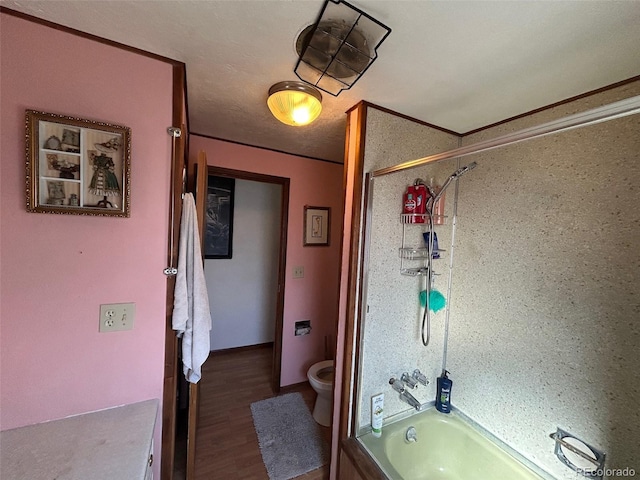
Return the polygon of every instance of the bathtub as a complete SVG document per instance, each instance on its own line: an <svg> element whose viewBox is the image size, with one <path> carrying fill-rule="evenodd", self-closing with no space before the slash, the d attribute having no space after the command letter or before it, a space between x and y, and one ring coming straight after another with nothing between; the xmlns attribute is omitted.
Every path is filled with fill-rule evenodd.
<svg viewBox="0 0 640 480"><path fill-rule="evenodd" d="M358 439L389 479L397 480L541 480L549 477L539 475L504 449L484 435L458 412L454 411L449 414L442 414L433 407L425 411L383 427L382 437L376 438L369 432ZM417 442L408 442L405 438L407 430L411 426L415 427Z"/></svg>

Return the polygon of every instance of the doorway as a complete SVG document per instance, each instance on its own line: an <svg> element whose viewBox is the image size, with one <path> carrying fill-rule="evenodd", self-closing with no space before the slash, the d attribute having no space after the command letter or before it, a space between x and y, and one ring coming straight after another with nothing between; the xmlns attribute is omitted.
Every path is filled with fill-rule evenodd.
<svg viewBox="0 0 640 480"><path fill-rule="evenodd" d="M232 241L234 245L232 257L241 260L230 268L230 263L223 268L215 268L215 263L226 260L205 260L205 271L212 315L212 323L216 323L216 297L211 293L218 288L227 289L222 298L241 299L246 296L250 308L270 308L269 316L272 320L268 327L264 321L259 327L251 326L252 331L241 340L236 331L247 328L237 324L243 312L230 319L216 331L212 328L211 351L231 351L247 342L267 345L272 353L269 365L263 366L271 372L267 381L275 396L280 390L284 301L290 180L285 178L211 166L207 166L207 176L221 177L236 180L234 224ZM260 236L266 228L265 220L254 217L262 209L266 200L276 212L269 213L272 249L270 261L262 265L263 269L275 270L276 274L269 277L272 284L263 289L261 301L255 302L254 293L246 289L234 288L230 276L227 280L224 275L255 275L255 271L251 272L253 265L248 265L244 254L251 245L261 242ZM198 413L194 424L189 424L189 409L198 407L189 401L188 385L183 377L178 381L178 403L175 458L173 478L177 480L184 479L188 480L185 465L195 458L195 450L187 452L187 436L196 435ZM207 273L207 263L217 271L213 280ZM240 212L243 205L252 211L245 215ZM258 194L252 196L252 186L265 188L253 188ZM254 199L255 208L250 208ZM227 302L227 310L232 307ZM214 360L210 355L208 362ZM208 404L205 399L204 409Z"/></svg>
<svg viewBox="0 0 640 480"><path fill-rule="evenodd" d="M290 179L286 178L218 167L208 166L208 175L213 176L231 178L242 181L259 183L277 187L280 191L279 200L279 216L275 227L276 244L274 249L275 257L272 268L276 270L275 283L271 291L275 298L264 298L262 304L266 305L272 304L275 309L275 316L270 326L271 332L264 332L264 325L252 331L247 340L253 339L254 344L273 342L273 353L271 373L271 387L275 395L280 392L280 388L284 302L288 220ZM232 242L246 245L259 242L259 238L263 233L259 227L259 221L256 221L256 226L250 224L241 226L245 230L238 231L240 226L234 218L234 238ZM224 332L228 339L223 340L212 337L212 350L232 348L236 346L242 346L242 340L234 335L232 326ZM245 182L240 193L249 198L236 198L240 204L253 201L249 186ZM232 295L237 298L250 297L253 292L241 291L233 291ZM246 274L251 275L249 267L240 265L238 268ZM260 209L259 199L255 198L255 208ZM269 197L269 189L261 189L265 196ZM215 285L208 286L208 290L216 289ZM205 261L205 272L207 272L207 266ZM237 252L235 256L243 254Z"/></svg>

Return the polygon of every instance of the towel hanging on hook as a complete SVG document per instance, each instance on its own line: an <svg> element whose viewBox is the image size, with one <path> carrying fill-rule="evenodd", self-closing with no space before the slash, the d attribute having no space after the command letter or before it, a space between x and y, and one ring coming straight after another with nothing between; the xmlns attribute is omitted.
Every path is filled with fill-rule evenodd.
<svg viewBox="0 0 640 480"><path fill-rule="evenodd" d="M203 267L196 207L192 193L188 193L184 197L180 230L178 265L174 294L174 305L172 321L172 327L176 332L178 337L182 339L182 350L183 372L187 380L192 383L197 383L201 377L201 366L209 355L211 322L208 294Z"/></svg>

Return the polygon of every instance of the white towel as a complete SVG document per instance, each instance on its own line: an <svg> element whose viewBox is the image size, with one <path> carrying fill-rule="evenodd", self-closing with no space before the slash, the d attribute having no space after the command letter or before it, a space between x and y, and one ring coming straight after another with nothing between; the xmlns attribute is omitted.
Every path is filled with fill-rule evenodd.
<svg viewBox="0 0 640 480"><path fill-rule="evenodd" d="M210 349L210 340L211 320L207 290L203 267L195 202L191 193L184 195L181 221L177 273L174 294L174 305L172 321L172 327L182 339L182 349L183 371L187 380L192 383L197 383L201 377L201 366L208 357Z"/></svg>

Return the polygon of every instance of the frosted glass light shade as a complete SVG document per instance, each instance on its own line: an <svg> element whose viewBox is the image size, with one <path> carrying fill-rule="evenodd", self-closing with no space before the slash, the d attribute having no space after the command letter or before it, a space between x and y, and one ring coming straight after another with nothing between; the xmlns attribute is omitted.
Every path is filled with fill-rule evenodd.
<svg viewBox="0 0 640 480"><path fill-rule="evenodd" d="M318 90L304 83L295 81L288 81L275 84L270 89L267 104L274 117L283 123L292 126L303 126L312 123L320 114L322 110L322 96Z"/></svg>

